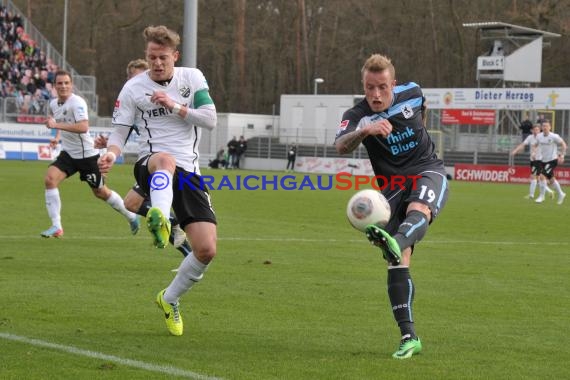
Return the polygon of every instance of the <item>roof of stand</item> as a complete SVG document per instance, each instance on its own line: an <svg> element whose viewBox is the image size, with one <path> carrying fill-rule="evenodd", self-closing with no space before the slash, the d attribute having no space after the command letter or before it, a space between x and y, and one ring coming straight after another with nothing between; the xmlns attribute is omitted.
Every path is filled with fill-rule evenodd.
<svg viewBox="0 0 570 380"><path fill-rule="evenodd" d="M463 26L473 28L480 29L484 38L495 38L499 37L510 38L516 38L535 37L539 36L556 38L562 36L559 34L540 30L506 23L500 22L477 22L473 23L463 23Z"/></svg>

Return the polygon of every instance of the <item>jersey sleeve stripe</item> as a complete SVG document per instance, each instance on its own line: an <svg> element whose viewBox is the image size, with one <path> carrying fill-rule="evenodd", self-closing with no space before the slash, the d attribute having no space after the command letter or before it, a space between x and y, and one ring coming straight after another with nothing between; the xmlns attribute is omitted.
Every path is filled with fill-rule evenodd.
<svg viewBox="0 0 570 380"><path fill-rule="evenodd" d="M420 97L416 98L410 99L400 103L393 105L388 111L388 113L389 117L390 117L402 112L401 107L406 104L410 105L414 108L416 108L421 107L422 103L422 99L423 98Z"/></svg>
<svg viewBox="0 0 570 380"><path fill-rule="evenodd" d="M419 86L414 82L410 82L405 84L396 86L394 89L394 93L397 94Z"/></svg>

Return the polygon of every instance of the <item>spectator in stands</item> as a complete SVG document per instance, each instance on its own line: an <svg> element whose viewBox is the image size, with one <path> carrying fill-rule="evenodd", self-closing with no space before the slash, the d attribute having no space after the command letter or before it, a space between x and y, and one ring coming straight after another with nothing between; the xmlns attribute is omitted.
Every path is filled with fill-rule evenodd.
<svg viewBox="0 0 570 380"><path fill-rule="evenodd" d="M218 151L214 160L212 160L209 164L210 168L216 169L219 168L225 168L227 165L225 152L224 147L221 147Z"/></svg>
<svg viewBox="0 0 570 380"><path fill-rule="evenodd" d="M524 120L521 123L519 127L519 128L521 130L522 138L523 143L529 135L531 135L533 127L533 123L530 120L527 113Z"/></svg>
<svg viewBox="0 0 570 380"><path fill-rule="evenodd" d="M32 95L28 111L29 114L36 115L42 115L46 114L47 116L47 111L45 106L47 101L43 98L41 90L38 88L34 94Z"/></svg>
<svg viewBox="0 0 570 380"><path fill-rule="evenodd" d="M30 110L38 112L37 104L33 102L38 98L37 90L40 90L41 97L46 101L57 96L49 84L53 84L54 74L59 68L46 58L45 52L41 51L37 43L26 33L21 16L13 14L4 6L0 6L0 75L1 81L0 97L17 97L15 104L19 106L18 112L26 113ZM29 118L24 118L25 122L29 122Z"/></svg>

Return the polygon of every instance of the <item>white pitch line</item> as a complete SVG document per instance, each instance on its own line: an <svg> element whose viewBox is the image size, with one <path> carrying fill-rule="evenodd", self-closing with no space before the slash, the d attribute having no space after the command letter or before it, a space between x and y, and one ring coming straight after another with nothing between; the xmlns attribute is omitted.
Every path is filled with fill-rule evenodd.
<svg viewBox="0 0 570 380"><path fill-rule="evenodd" d="M423 243L428 244L442 244L446 245L451 244L467 244L496 245L570 245L570 242L538 242L506 241L487 241L455 240L422 240ZM317 242L325 242L323 243L332 242L338 243L347 242L363 242L367 244L371 244L365 239L316 239L294 238L242 238L236 237L234 238L218 238L218 240L225 241L272 241L295 242L308 242L312 243Z"/></svg>
<svg viewBox="0 0 570 380"><path fill-rule="evenodd" d="M54 343L36 339L0 332L0 338L19 342L39 347L43 347L66 352L77 355L114 362L118 364L164 374L200 380L224 380L221 378L211 377L194 372L185 370L170 366L157 365L136 360L127 359L102 353Z"/></svg>
<svg viewBox="0 0 570 380"><path fill-rule="evenodd" d="M300 238L278 237L257 238L253 237L218 237L217 241L248 241L271 242L284 242L319 243L364 243L369 244L366 239L318 239ZM570 242L562 241L492 241L470 240L421 240L425 244L439 244L443 245L456 244L485 245L530 245L553 246L570 245ZM89 236L77 235L75 236L65 236L61 240L90 240L94 241L107 240L111 241L122 240L132 240L133 236ZM0 240L16 240L45 239L36 235L4 236L0 235Z"/></svg>

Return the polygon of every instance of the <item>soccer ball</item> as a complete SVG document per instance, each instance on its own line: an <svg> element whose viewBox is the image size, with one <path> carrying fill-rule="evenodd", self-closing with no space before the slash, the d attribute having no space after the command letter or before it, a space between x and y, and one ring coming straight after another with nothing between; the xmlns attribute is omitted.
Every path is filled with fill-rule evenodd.
<svg viewBox="0 0 570 380"><path fill-rule="evenodd" d="M347 216L350 223L355 229L364 232L367 225L374 224L384 227L389 221L391 214L391 209L389 203L380 191L376 191L371 189L362 190L353 195L349 201L347 207Z"/></svg>

